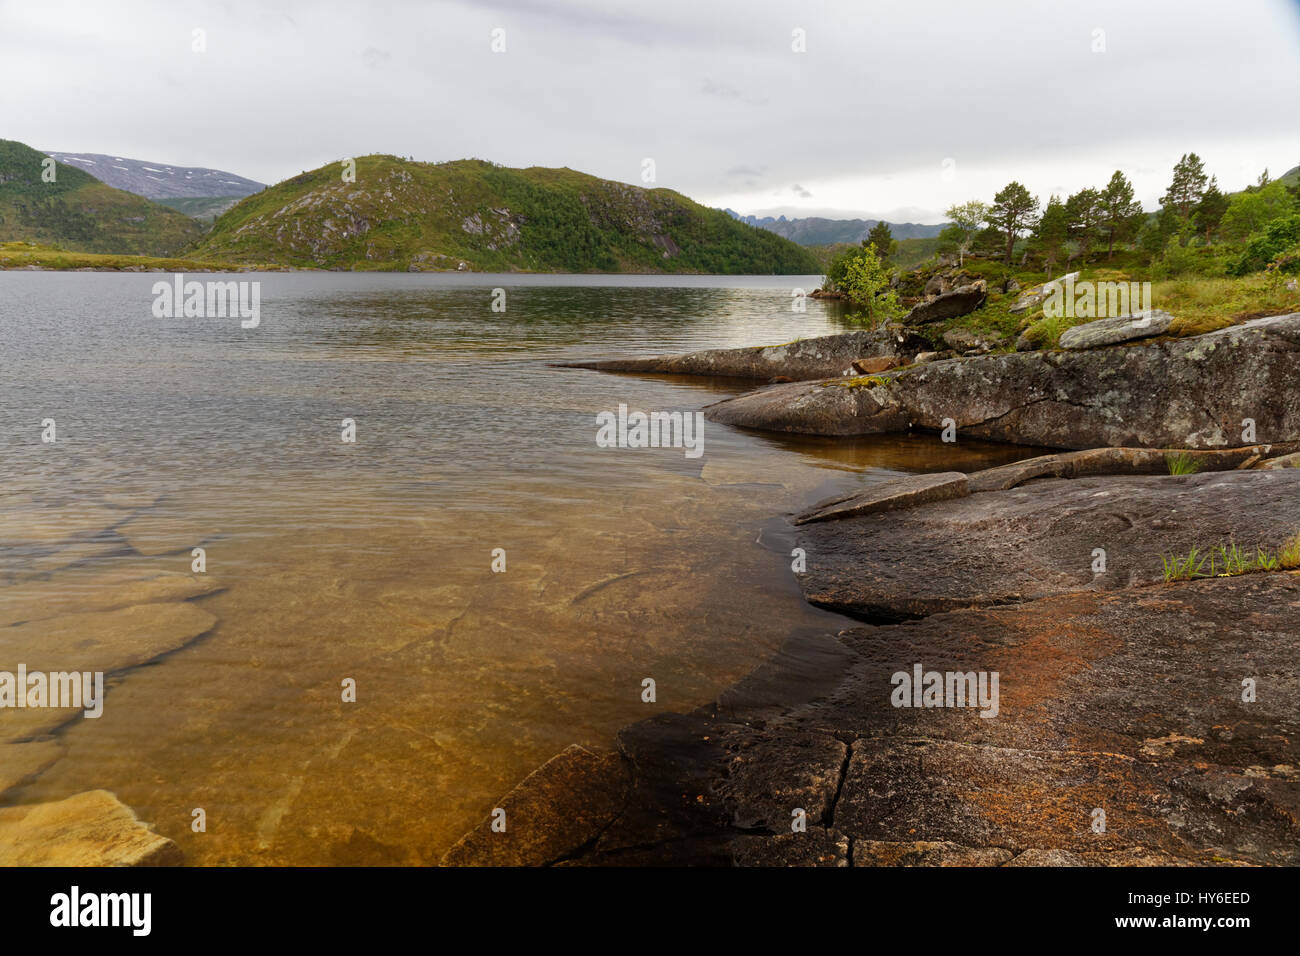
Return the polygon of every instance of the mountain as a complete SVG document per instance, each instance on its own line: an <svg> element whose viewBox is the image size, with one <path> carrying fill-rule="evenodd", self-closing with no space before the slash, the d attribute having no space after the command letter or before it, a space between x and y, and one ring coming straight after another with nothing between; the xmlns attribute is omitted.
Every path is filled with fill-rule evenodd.
<svg viewBox="0 0 1300 956"><path fill-rule="evenodd" d="M56 162L52 167L54 182L45 182L46 155L21 143L0 139L0 241L22 240L84 252L162 256L174 254L200 237L201 227L187 216L132 193L113 188L76 167Z"/></svg>
<svg viewBox="0 0 1300 956"><path fill-rule="evenodd" d="M738 220L754 226L768 230L805 246L829 245L836 243L858 243L867 237L868 232L880 220L868 219L839 220L815 217L787 219L784 215L775 218L767 217L743 216L728 208L727 213ZM894 239L935 238L947 224L932 225L888 222Z"/></svg>
<svg viewBox="0 0 1300 956"><path fill-rule="evenodd" d="M72 153L49 151L48 155L60 162L77 167L110 186L154 200L230 197L242 198L266 188L264 184L220 170L197 167L177 167L164 164L91 153Z"/></svg>
<svg viewBox="0 0 1300 956"><path fill-rule="evenodd" d="M197 248L196 255L224 260L339 269L434 271L465 268L480 271L659 272L707 272L729 274L807 274L821 271L815 257L797 245L663 188L649 189L601 179L566 168L511 169L481 160L461 160L437 164L410 161L386 154L357 158L354 181L344 181L346 166L335 163L301 174L247 198L222 215Z"/></svg>

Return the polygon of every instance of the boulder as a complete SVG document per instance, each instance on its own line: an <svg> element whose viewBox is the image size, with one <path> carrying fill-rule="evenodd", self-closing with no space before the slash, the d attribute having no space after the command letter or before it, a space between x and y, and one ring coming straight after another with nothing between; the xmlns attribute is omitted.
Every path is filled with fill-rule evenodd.
<svg viewBox="0 0 1300 956"><path fill-rule="evenodd" d="M1254 320L1203 335L1100 350L1000 354L924 364L858 381L795 383L767 388L707 406L705 414L710 421L764 430L826 435L858 435L915 429L941 431L951 419L961 436L1068 449L1120 446L1207 449L1240 446L1244 418L1253 420L1258 440L1273 442L1300 441L1300 404L1288 399L1295 392L1300 346L1300 313Z"/></svg>
<svg viewBox="0 0 1300 956"><path fill-rule="evenodd" d="M1051 293L1052 285L1057 284L1064 285L1065 283L1078 280L1080 273L1076 271L1047 282L1023 292L1020 298L1009 310L1013 313L1022 312L1045 301Z"/></svg>
<svg viewBox="0 0 1300 956"><path fill-rule="evenodd" d="M153 832L110 792L95 789L58 801L0 809L0 866L48 866L81 867L176 865L182 861L180 851L172 841Z"/></svg>
<svg viewBox="0 0 1300 956"><path fill-rule="evenodd" d="M1060 336L1059 344L1062 349L1089 349L1166 334L1172 324L1174 316L1159 310L1118 317L1104 318L1071 327Z"/></svg>
<svg viewBox="0 0 1300 956"><path fill-rule="evenodd" d="M980 351L988 351L993 345L997 344L997 339L990 337L984 337L968 329L956 328L946 331L943 335L943 341L951 348L959 352Z"/></svg>
<svg viewBox="0 0 1300 956"><path fill-rule="evenodd" d="M983 305L987 297L987 283L981 279L939 295L913 307L901 321L906 326L922 325L959 317L968 314Z"/></svg>
<svg viewBox="0 0 1300 956"><path fill-rule="evenodd" d="M900 362L898 358L890 356L877 357L855 360L852 364L853 371L858 374L875 374L889 370L899 366Z"/></svg>

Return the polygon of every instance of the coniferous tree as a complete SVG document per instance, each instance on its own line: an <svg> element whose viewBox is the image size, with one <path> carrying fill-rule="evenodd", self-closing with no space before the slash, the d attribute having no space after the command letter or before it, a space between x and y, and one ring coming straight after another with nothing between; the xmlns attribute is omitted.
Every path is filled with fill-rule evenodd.
<svg viewBox="0 0 1300 956"><path fill-rule="evenodd" d="M1195 211L1193 218L1198 230L1203 231L1206 243L1211 241L1213 234L1217 231L1229 204L1229 198L1218 189L1216 177L1211 177L1205 192Z"/></svg>
<svg viewBox="0 0 1300 956"><path fill-rule="evenodd" d="M1013 181L995 195L994 202L986 216L986 221L1005 238L1005 264L1010 266L1016 238L1023 232L1031 229L1035 226L1039 202L1022 184Z"/></svg>
<svg viewBox="0 0 1300 956"><path fill-rule="evenodd" d="M1101 227L1107 238L1108 247L1107 258L1111 258L1116 241L1125 241L1136 235L1144 216L1141 204L1134 199L1134 187L1121 171L1117 170L1101 193Z"/></svg>
<svg viewBox="0 0 1300 956"><path fill-rule="evenodd" d="M1065 205L1058 196L1052 194L1038 222L1034 237L1035 243L1043 256L1047 280L1051 279L1055 265L1060 261L1069 235L1070 218Z"/></svg>
<svg viewBox="0 0 1300 956"><path fill-rule="evenodd" d="M1179 162L1175 165L1171 185L1160 201L1162 206L1173 210L1183 224L1188 222L1205 193L1208 181L1202 161L1194 152L1183 155Z"/></svg>
<svg viewBox="0 0 1300 956"><path fill-rule="evenodd" d="M1068 198L1065 205L1071 235L1079 244L1081 261L1086 264L1088 255L1095 242L1102 219L1102 195L1097 189L1086 188Z"/></svg>
<svg viewBox="0 0 1300 956"><path fill-rule="evenodd" d="M869 232L864 244L874 246L877 255L882 262L887 261L896 249L897 244L894 240L888 223L882 220L874 225Z"/></svg>

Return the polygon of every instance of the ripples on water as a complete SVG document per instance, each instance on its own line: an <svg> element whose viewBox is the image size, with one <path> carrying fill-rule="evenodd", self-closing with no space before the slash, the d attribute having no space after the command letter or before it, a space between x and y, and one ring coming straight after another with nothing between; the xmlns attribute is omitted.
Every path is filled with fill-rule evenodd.
<svg viewBox="0 0 1300 956"><path fill-rule="evenodd" d="M570 743L609 747L617 727L655 712L693 709L751 670L793 635L841 628L843 621L803 603L785 555L756 544L757 528L816 497L903 471L972 467L1024 457L1020 449L910 437L834 441L762 436L707 424L704 457L688 460L679 449L597 449L595 414L618 407L691 411L746 389L737 381L609 375L548 367L557 360L785 342L846 328L834 305L809 299L806 314L791 311L791 289L815 287L815 278L324 275L192 276L262 281L261 327L244 331L236 319L155 319L151 313L153 275L0 273L1 608L37 593L46 597L0 632L0 671L18 636L61 633L70 612L107 604L138 576L189 570L191 547L206 548L207 580L223 590L192 599L215 623L179 648L112 676L103 718L73 721L52 737L58 748L0 803L52 800L97 787L111 790L198 863L432 863L519 778ZM641 679L657 681L658 703L640 703ZM93 642L104 617L72 619ZM208 833L190 832L192 808L206 809ZM57 420L57 444L39 442L44 418ZM357 444L340 442L342 419L356 420ZM491 312L492 288L507 289L507 312ZM492 548L506 549L507 572L490 572ZM340 701L342 679L357 680L357 703Z"/></svg>

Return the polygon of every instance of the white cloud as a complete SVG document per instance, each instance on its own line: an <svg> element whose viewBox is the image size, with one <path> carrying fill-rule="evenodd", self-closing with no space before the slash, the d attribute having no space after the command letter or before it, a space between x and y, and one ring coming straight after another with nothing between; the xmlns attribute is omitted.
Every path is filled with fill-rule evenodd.
<svg viewBox="0 0 1300 956"><path fill-rule="evenodd" d="M0 134L42 148L120 154L173 165L217 167L269 183L345 156L382 151L436 161L476 155L509 165L567 166L635 183L644 157L655 158L659 183L711 204L747 212L774 211L938 220L947 204L993 192L1014 177L1041 196L1101 184L1116 167L1132 173L1142 199L1152 205L1181 153L1196 150L1226 188L1241 188L1267 164L1276 173L1300 162L1300 130L1293 121L1300 75L1300 12L1288 0L1088 0L985 0L979 4L934 0L716 0L673 0L617 5L599 0L482 3L424 2L136 3L130 16L91 0L0 1ZM491 53L490 30L506 29L507 53ZM806 30L807 53L791 51L793 28ZM206 30L207 53L190 50L194 28ZM1105 53L1093 53L1096 29L1105 30Z"/></svg>

